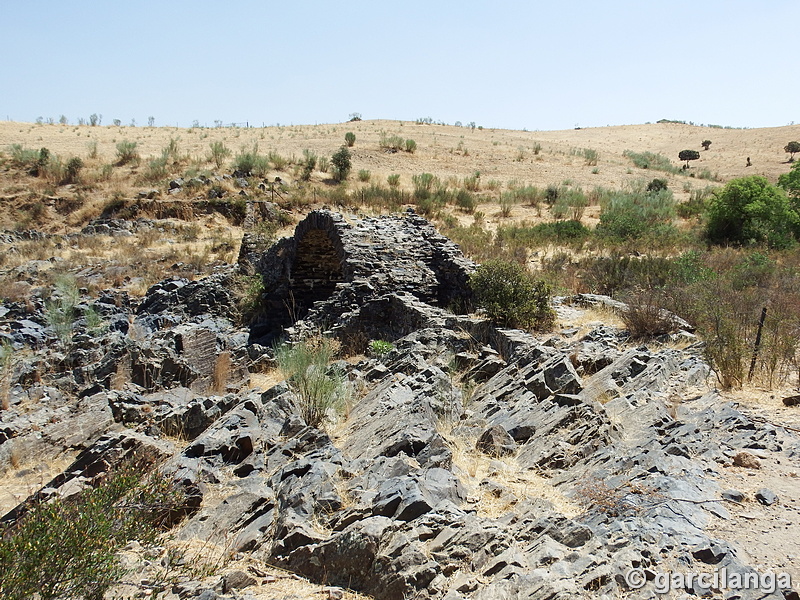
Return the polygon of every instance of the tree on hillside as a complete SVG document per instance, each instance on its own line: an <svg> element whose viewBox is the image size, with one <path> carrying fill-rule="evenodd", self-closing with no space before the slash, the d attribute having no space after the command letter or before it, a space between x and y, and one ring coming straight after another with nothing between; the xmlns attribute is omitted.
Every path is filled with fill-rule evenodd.
<svg viewBox="0 0 800 600"><path fill-rule="evenodd" d="M709 148L712 143L711 141L706 139L701 144L701 146L705 149L703 150L708 150Z"/></svg>
<svg viewBox="0 0 800 600"><path fill-rule="evenodd" d="M790 153L790 157L789 162L794 162L794 154L800 152L800 142L794 141L790 141L784 149L786 153Z"/></svg>
<svg viewBox="0 0 800 600"><path fill-rule="evenodd" d="M788 173L780 175L778 181L778 185L785 190L789 197L795 201L795 209L800 211L800 162L796 162Z"/></svg>
<svg viewBox="0 0 800 600"><path fill-rule="evenodd" d="M800 215L782 190L770 184L767 179L761 176L752 176L732 180L722 189L715 192L708 206L706 237L714 244L765 244L773 248L786 248L792 246L800 233Z"/></svg>
<svg viewBox="0 0 800 600"><path fill-rule="evenodd" d="M686 166L685 164L684 169L689 169L689 161L696 160L700 158L700 153L695 150L684 150L679 153L679 160L686 161Z"/></svg>
<svg viewBox="0 0 800 600"><path fill-rule="evenodd" d="M347 147L343 145L331 158L331 163L333 167L333 175L335 180L339 182L346 180L352 168L351 155Z"/></svg>

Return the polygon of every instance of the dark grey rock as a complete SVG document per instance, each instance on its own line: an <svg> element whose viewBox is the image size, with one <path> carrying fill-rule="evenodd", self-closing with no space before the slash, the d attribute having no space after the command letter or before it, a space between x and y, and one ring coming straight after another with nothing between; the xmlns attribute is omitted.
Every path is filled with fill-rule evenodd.
<svg viewBox="0 0 800 600"><path fill-rule="evenodd" d="M778 502L778 496L774 492L767 488L761 488L756 492L755 497L757 501L761 504L766 506L770 506Z"/></svg>
<svg viewBox="0 0 800 600"><path fill-rule="evenodd" d="M482 452L491 456L506 456L514 454L517 448L517 444L509 433L502 427L495 425L485 430L478 439L475 447Z"/></svg>

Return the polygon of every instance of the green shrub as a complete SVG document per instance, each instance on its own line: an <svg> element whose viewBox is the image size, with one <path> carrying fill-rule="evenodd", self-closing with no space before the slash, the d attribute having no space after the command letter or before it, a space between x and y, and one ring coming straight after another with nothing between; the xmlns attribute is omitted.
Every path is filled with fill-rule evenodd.
<svg viewBox="0 0 800 600"><path fill-rule="evenodd" d="M429 198L432 194L433 189L435 184L438 187L441 183L439 179L430 173L420 173L422 174L412 176L412 182L414 186L414 196L417 200Z"/></svg>
<svg viewBox="0 0 800 600"><path fill-rule="evenodd" d="M346 400L348 394L347 377L340 367L329 365L337 353L337 344L333 340L323 337L316 337L293 345L288 343L275 348L276 359L290 389L295 394L295 406L298 413L310 427L322 427L328 419L330 411L340 409Z"/></svg>
<svg viewBox="0 0 800 600"><path fill-rule="evenodd" d="M787 194L793 201L795 209L800 213L800 162L794 164L789 172L779 176L778 185L785 190Z"/></svg>
<svg viewBox="0 0 800 600"><path fill-rule="evenodd" d="M139 178L142 182L153 184L157 183L167 178L169 174L167 166L168 159L164 156L149 160Z"/></svg>
<svg viewBox="0 0 800 600"><path fill-rule="evenodd" d="M380 137L379 146L384 149L395 151L403 150L405 145L405 140L401 137L397 135L388 135L385 131L381 131Z"/></svg>
<svg viewBox="0 0 800 600"><path fill-rule="evenodd" d="M704 140L701 144L702 147L707 151L712 143L710 140Z"/></svg>
<svg viewBox="0 0 800 600"><path fill-rule="evenodd" d="M599 155L597 151L593 149L589 149L587 148L582 151L586 166L593 166L597 165Z"/></svg>
<svg viewBox="0 0 800 600"><path fill-rule="evenodd" d="M400 175L398 174L390 174L387 178L387 180L388 184L392 187L397 187L399 184L400 179Z"/></svg>
<svg viewBox="0 0 800 600"><path fill-rule="evenodd" d="M508 244L513 243L523 244L530 247L542 245L549 243L568 244L585 241L591 234L590 230L577 220L566 220L538 224L533 226L515 225L497 228L497 238L500 242Z"/></svg>
<svg viewBox="0 0 800 600"><path fill-rule="evenodd" d="M140 157L137 148L137 143L128 140L124 140L116 144L117 158L117 165L124 165L130 163L135 163L139 161Z"/></svg>
<svg viewBox="0 0 800 600"><path fill-rule="evenodd" d="M259 154L257 144L254 144L251 150L242 149L234 158L233 168L244 176L257 176L262 177L266 175L269 170L269 158Z"/></svg>
<svg viewBox="0 0 800 600"><path fill-rule="evenodd" d="M463 187L469 191L476 192L480 190L480 172L473 175L463 178Z"/></svg>
<svg viewBox="0 0 800 600"><path fill-rule="evenodd" d="M406 139L405 142L405 151L409 153L415 153L417 146L416 142L412 139Z"/></svg>
<svg viewBox="0 0 800 600"><path fill-rule="evenodd" d="M392 351L395 347L392 343L382 340L374 340L370 342L369 348L370 354L376 357L380 358Z"/></svg>
<svg viewBox="0 0 800 600"><path fill-rule="evenodd" d="M667 179L654 178L646 187L647 192L657 192L668 189Z"/></svg>
<svg viewBox="0 0 800 600"><path fill-rule="evenodd" d="M290 161L281 155L274 151L270 151L267 157L267 161L272 165L275 170L281 171L285 170L288 165ZM259 176L263 176L263 174L259 172Z"/></svg>
<svg viewBox="0 0 800 600"><path fill-rule="evenodd" d="M317 165L318 159L317 155L307 148L303 152L303 156L301 178L304 181L308 181L310 178Z"/></svg>
<svg viewBox="0 0 800 600"><path fill-rule="evenodd" d="M362 182L369 182L371 175L370 171L365 169L362 169L358 171L358 180Z"/></svg>
<svg viewBox="0 0 800 600"><path fill-rule="evenodd" d="M676 166L665 156L660 154L648 152L636 152L625 150L624 155L632 161L635 166L644 169L648 169L659 170L675 174L680 173L680 168Z"/></svg>
<svg viewBox="0 0 800 600"><path fill-rule="evenodd" d="M74 277L66 275L56 277L52 298L45 303L45 318L49 326L53 328L56 335L63 344L69 344L72 339L74 324L76 318L75 309L80 299L80 295Z"/></svg>
<svg viewBox="0 0 800 600"><path fill-rule="evenodd" d="M793 245L800 230L800 216L782 190L770 184L765 177L751 176L732 180L723 189L715 191L709 204L706 235L710 242L717 244L745 244L762 243L773 248L787 248Z"/></svg>
<svg viewBox="0 0 800 600"><path fill-rule="evenodd" d="M215 167L220 170L225 161L231 154L231 150L225 146L224 142L220 141L215 141L210 144L210 151L209 160L214 163Z"/></svg>
<svg viewBox="0 0 800 600"><path fill-rule="evenodd" d="M622 191L611 195L601 206L600 221L596 229L597 234L602 237L620 240L635 239L643 237L659 225L668 225L675 214L675 204L672 194L669 190L648 193L634 190L629 192Z"/></svg>
<svg viewBox="0 0 800 600"><path fill-rule="evenodd" d="M168 523L169 514L182 509L183 499L167 479L155 475L143 480L137 470L126 468L107 477L105 481L70 498L56 498L33 507L15 523L6 527L0 540L0 596L8 600L75 598L102 599L107 589L119 581L125 573L116 554L128 542L135 539L147 547L155 544L157 536Z"/></svg>
<svg viewBox="0 0 800 600"><path fill-rule="evenodd" d="M500 260L493 260L480 265L470 279L470 286L474 293L477 305L485 309L490 318L502 326L529 329L547 329L552 326L555 316L550 304L550 290L546 283L535 280L525 268L517 263Z"/></svg>
<svg viewBox="0 0 800 600"><path fill-rule="evenodd" d="M78 157L71 157L66 165L63 183L75 183L79 181L80 177L80 172L84 165L83 161Z"/></svg>
<svg viewBox="0 0 800 600"><path fill-rule="evenodd" d="M461 189L456 192L455 200L457 207L468 214L473 214L476 208L478 203L475 197L471 193L466 190Z"/></svg>
<svg viewBox="0 0 800 600"><path fill-rule="evenodd" d="M336 181L341 182L347 179L352 168L351 155L346 146L342 146L331 158L331 164L333 168L333 176Z"/></svg>
<svg viewBox="0 0 800 600"><path fill-rule="evenodd" d="M345 139L346 145L351 148L354 144L356 140L356 135L352 132L347 132L345 135Z"/></svg>

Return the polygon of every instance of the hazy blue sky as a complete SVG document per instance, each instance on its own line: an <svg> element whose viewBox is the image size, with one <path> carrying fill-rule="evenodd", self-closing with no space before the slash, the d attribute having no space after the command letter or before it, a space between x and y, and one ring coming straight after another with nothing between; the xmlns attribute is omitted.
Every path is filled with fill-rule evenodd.
<svg viewBox="0 0 800 600"><path fill-rule="evenodd" d="M115 119L145 125L152 115L157 125L213 125L215 120L256 124L306 124L340 122L356 111L366 118L411 120L428 117L449 123L474 121L487 127L536 130L641 123L664 118L745 127L779 126L800 120L800 54L797 49L800 0L548 1L340 1L126 1L2 0L0 15L0 118L23 121L66 115L72 123L93 113L102 114L104 125Z"/></svg>

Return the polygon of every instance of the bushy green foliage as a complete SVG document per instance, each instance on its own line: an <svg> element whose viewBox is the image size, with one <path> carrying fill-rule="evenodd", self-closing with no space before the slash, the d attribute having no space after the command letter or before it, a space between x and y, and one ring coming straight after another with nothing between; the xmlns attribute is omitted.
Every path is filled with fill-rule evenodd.
<svg viewBox="0 0 800 600"><path fill-rule="evenodd" d="M351 154L346 146L342 146L331 158L331 164L333 168L333 176L336 181L341 182L347 179L352 168Z"/></svg>
<svg viewBox="0 0 800 600"><path fill-rule="evenodd" d="M356 138L355 134L352 132L347 132L345 135L345 140L347 147L351 147L355 144Z"/></svg>
<svg viewBox="0 0 800 600"><path fill-rule="evenodd" d="M391 135L384 131L381 131L380 136L379 146L384 149L396 151L403 150L405 143L405 139L397 135Z"/></svg>
<svg viewBox="0 0 800 600"><path fill-rule="evenodd" d="M259 154L257 143L250 150L243 148L234 158L234 170L239 172L245 176L257 176L262 177L267 174L269 167L269 158Z"/></svg>
<svg viewBox="0 0 800 600"><path fill-rule="evenodd" d="M643 237L649 232L669 225L675 214L675 204L671 191L665 190L649 193L642 190L633 190L628 192L619 192L611 195L601 206L600 221L596 229L597 234L602 237L620 240L635 239Z"/></svg>
<svg viewBox="0 0 800 600"><path fill-rule="evenodd" d="M779 176L778 185L785 190L788 196L793 199L795 208L800 213L800 162L794 164L789 172Z"/></svg>
<svg viewBox="0 0 800 600"><path fill-rule="evenodd" d="M470 286L474 293L477 305L485 309L490 318L502 326L529 329L549 329L554 321L554 313L550 305L550 287L542 281L538 281L522 266L514 262L499 260L493 260L482 264L470 278Z"/></svg>
<svg viewBox="0 0 800 600"><path fill-rule="evenodd" d="M638 167L644 169L659 170L675 174L680 173L680 168L676 166L665 156L660 154L648 152L635 152L626 150L623 155L627 157Z"/></svg>
<svg viewBox="0 0 800 600"><path fill-rule="evenodd" d="M115 555L129 540L137 540L144 545L152 545L163 527L170 512L180 508L183 499L165 478L154 476L142 481L140 473L132 469L124 469L109 477L97 487L85 490L76 497L65 499L58 498L34 506L15 523L7 527L0 538L0 597L9 600L25 600L35 597L45 600L75 598L102 599L107 589L118 581L125 572Z"/></svg>
<svg viewBox="0 0 800 600"><path fill-rule="evenodd" d="M573 244L585 241L590 236L591 231L577 220L566 220L538 224L533 226L515 225L497 228L497 239L502 243L518 243L533 247L549 243L566 244Z"/></svg>
<svg viewBox="0 0 800 600"><path fill-rule="evenodd" d="M329 412L341 408L348 396L347 378L339 366L330 364L335 357L338 345L333 340L323 337L316 337L293 344L284 344L275 349L276 359L290 389L295 394L295 406L299 414L310 427L322 427L329 417Z"/></svg>
<svg viewBox="0 0 800 600"><path fill-rule="evenodd" d="M794 154L800 152L800 142L792 141L787 144L784 149L786 153L790 153L790 157L789 161L792 162L794 161Z"/></svg>
<svg viewBox="0 0 800 600"><path fill-rule="evenodd" d="M220 170L225 161L231 154L231 150L225 146L224 142L220 141L215 141L210 144L210 151L209 160L214 163L215 167Z"/></svg>
<svg viewBox="0 0 800 600"><path fill-rule="evenodd" d="M647 192L657 192L668 189L667 179L654 178L646 187Z"/></svg>
<svg viewBox="0 0 800 600"><path fill-rule="evenodd" d="M696 160L700 159L700 153L695 150L683 150L679 152L679 160L686 161L685 169L689 167L689 161Z"/></svg>
<svg viewBox="0 0 800 600"><path fill-rule="evenodd" d="M80 177L80 172L84 165L83 161L78 157L71 157L66 165L63 183L76 183Z"/></svg>
<svg viewBox="0 0 800 600"><path fill-rule="evenodd" d="M315 153L308 149L303 150L302 170L300 178L304 181L308 181L317 165L318 157Z"/></svg>
<svg viewBox="0 0 800 600"><path fill-rule="evenodd" d="M723 189L715 191L708 207L706 237L714 244L764 244L773 248L786 248L793 245L800 230L800 215L782 190L770 184L766 178L759 176L752 176L732 180Z"/></svg>
<svg viewBox="0 0 800 600"><path fill-rule="evenodd" d="M137 148L137 142L133 142L128 140L124 140L116 144L117 165L123 165L134 162L138 162L140 157Z"/></svg>
<svg viewBox="0 0 800 600"><path fill-rule="evenodd" d="M374 340L370 342L369 348L370 354L376 357L380 358L384 356L393 350L394 350L395 346L390 342L382 340Z"/></svg>
<svg viewBox="0 0 800 600"><path fill-rule="evenodd" d="M365 169L362 169L358 171L358 180L362 182L369 182L369 181L371 177L371 173L370 171Z"/></svg>
<svg viewBox="0 0 800 600"><path fill-rule="evenodd" d="M417 146L416 142L412 139L406 139L405 142L405 151L412 154L416 152Z"/></svg>
<svg viewBox="0 0 800 600"><path fill-rule="evenodd" d="M400 179L400 175L398 174L390 174L387 178L387 183L392 187L397 187L399 184Z"/></svg>

